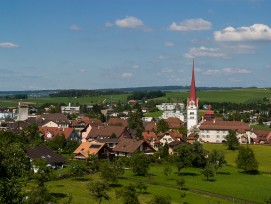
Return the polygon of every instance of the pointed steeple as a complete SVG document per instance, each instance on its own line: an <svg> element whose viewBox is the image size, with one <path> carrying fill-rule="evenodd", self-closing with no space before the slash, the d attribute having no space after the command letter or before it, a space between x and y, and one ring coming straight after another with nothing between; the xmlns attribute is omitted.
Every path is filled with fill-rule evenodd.
<svg viewBox="0 0 271 204"><path fill-rule="evenodd" d="M193 60L192 75L190 90L190 97L188 98L188 102L193 101L194 101L194 102L196 105L197 107L198 100L196 94L195 78L194 71L194 58Z"/></svg>

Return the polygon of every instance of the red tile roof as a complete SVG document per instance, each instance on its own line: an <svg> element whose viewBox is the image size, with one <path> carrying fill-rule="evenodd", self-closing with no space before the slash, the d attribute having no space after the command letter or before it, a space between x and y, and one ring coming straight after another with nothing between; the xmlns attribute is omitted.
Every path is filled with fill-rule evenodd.
<svg viewBox="0 0 271 204"><path fill-rule="evenodd" d="M144 126L144 130L147 131L152 131L157 129L157 126L155 122L146 122L142 125Z"/></svg>
<svg viewBox="0 0 271 204"><path fill-rule="evenodd" d="M39 126L39 131L41 134L45 136L45 140L49 140L53 139L53 137L58 135L59 136L61 136L63 134L65 137L65 139L68 139L74 130L74 128L67 128L51 127L43 127ZM47 134L50 133L52 134L52 137L48 139Z"/></svg>
<svg viewBox="0 0 271 204"><path fill-rule="evenodd" d="M245 123L240 121L219 121L214 120L210 121L206 121L202 123L199 127L200 130L236 130L241 133L245 132L243 131L247 131L251 130L251 129L248 124Z"/></svg>
<svg viewBox="0 0 271 204"><path fill-rule="evenodd" d="M105 143L91 142L83 142L73 153L77 155L79 154L86 158L90 157L88 156L91 155L96 155L105 145Z"/></svg>
<svg viewBox="0 0 271 204"><path fill-rule="evenodd" d="M170 117L165 120L167 123L170 129L174 129L181 128L183 124L183 122L178 118Z"/></svg>
<svg viewBox="0 0 271 204"><path fill-rule="evenodd" d="M146 132L142 132L142 136L144 140L148 143L151 143L149 142L154 141L154 143L159 143L159 141L157 136L154 132L150 132L148 131Z"/></svg>
<svg viewBox="0 0 271 204"><path fill-rule="evenodd" d="M120 126L99 126L97 127L92 127L92 128L89 133L87 137L87 139L91 138L104 137L111 137L113 133L114 134L115 134L117 138L119 138L123 135L125 135L126 131L126 127Z"/></svg>
<svg viewBox="0 0 271 204"><path fill-rule="evenodd" d="M113 126L123 126L128 127L128 121L120 118L110 118L108 122L108 125Z"/></svg>

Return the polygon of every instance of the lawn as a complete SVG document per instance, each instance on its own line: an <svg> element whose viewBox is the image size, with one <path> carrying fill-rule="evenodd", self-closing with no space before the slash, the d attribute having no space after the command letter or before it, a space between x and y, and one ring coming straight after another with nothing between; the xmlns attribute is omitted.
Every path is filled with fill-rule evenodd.
<svg viewBox="0 0 271 204"><path fill-rule="evenodd" d="M271 146L263 145L249 145L250 148L254 151L256 158L259 163L259 170L262 171L266 172L271 173L271 156L270 158L271 152ZM227 150L227 146L223 144L210 144L207 143L203 144L204 149L211 151L212 149L216 149L223 150L225 154L225 158L228 164L232 166L236 166L235 161L236 158L238 153L238 150L233 151L231 150Z"/></svg>
<svg viewBox="0 0 271 204"><path fill-rule="evenodd" d="M150 112L143 115L146 117L161 117L163 113L163 111L157 111L155 112Z"/></svg>
<svg viewBox="0 0 271 204"><path fill-rule="evenodd" d="M81 204L98 203L90 197L88 191L86 187L89 179L92 178L97 179L99 175L95 174L96 175L89 175L80 180L75 180L71 178L67 179L60 180L48 182L46 184L47 187L54 196L58 198L58 203L63 203L67 201L70 194L72 195L72 203L77 204ZM197 204L216 204L218 203L223 204L227 204L232 202L211 197L204 195L197 194L187 191L185 192L186 196L181 199L180 192L176 187L169 187L165 186L153 185L148 184L148 188L143 194L139 194L140 203L146 203L152 199L154 195L169 195L172 199L172 204L177 204L185 201L189 203ZM109 192L110 200L108 201L103 200L102 203L107 204L118 204L123 202L115 197L115 190L121 187L127 186L131 183L135 183L135 181L127 179L121 179L118 186L113 186Z"/></svg>
<svg viewBox="0 0 271 204"><path fill-rule="evenodd" d="M265 125L251 125L251 129L252 128L256 130L271 130L271 128Z"/></svg>

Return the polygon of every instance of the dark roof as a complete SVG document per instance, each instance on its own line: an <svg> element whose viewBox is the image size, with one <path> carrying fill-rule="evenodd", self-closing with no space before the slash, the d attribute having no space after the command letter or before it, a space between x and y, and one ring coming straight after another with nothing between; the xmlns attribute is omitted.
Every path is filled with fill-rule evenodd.
<svg viewBox="0 0 271 204"><path fill-rule="evenodd" d="M66 158L61 155L60 155L56 153L48 147L44 145L40 145L33 148L27 148L26 150L26 154L32 159L45 159L46 163L49 164L62 163L66 162Z"/></svg>
<svg viewBox="0 0 271 204"><path fill-rule="evenodd" d="M97 127L92 127L92 128L89 133L87 137L88 140L88 138L105 137L111 137L113 133L115 134L118 139L125 131L127 129L123 126L99 126Z"/></svg>
<svg viewBox="0 0 271 204"><path fill-rule="evenodd" d="M136 151L145 141L144 140L128 139L123 139L115 146L117 147L113 148L113 151L117 152L121 152L132 153Z"/></svg>
<svg viewBox="0 0 271 204"><path fill-rule="evenodd" d="M179 146L180 145L182 145L189 144L189 143L182 141L173 141L169 143L168 146L174 149L175 148Z"/></svg>
<svg viewBox="0 0 271 204"><path fill-rule="evenodd" d="M183 124L183 122L178 118L170 117L165 120L167 123L170 129L174 129L181 128Z"/></svg>
<svg viewBox="0 0 271 204"><path fill-rule="evenodd" d="M59 113L53 113L51 114L44 114L42 115L38 118L37 119L39 123L44 124L48 123L48 122L52 121L58 124L70 124L70 122L66 115Z"/></svg>
<svg viewBox="0 0 271 204"><path fill-rule="evenodd" d="M96 139L97 142L104 143L119 143L120 140L117 138L105 138L103 139Z"/></svg>

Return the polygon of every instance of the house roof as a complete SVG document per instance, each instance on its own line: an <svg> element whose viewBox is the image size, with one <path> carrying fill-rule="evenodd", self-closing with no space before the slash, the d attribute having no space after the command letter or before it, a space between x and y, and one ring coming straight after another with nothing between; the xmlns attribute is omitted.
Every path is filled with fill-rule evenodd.
<svg viewBox="0 0 271 204"><path fill-rule="evenodd" d="M149 142L154 141L154 143L159 143L158 137L157 136L154 132L146 131L147 132L142 132L142 136L144 140L148 143L151 143Z"/></svg>
<svg viewBox="0 0 271 204"><path fill-rule="evenodd" d="M119 143L120 139L116 138L106 138L102 139L95 139L95 141L102 143L108 143L106 144L111 143Z"/></svg>
<svg viewBox="0 0 271 204"><path fill-rule="evenodd" d="M168 146L174 149L175 148L179 146L180 145L189 144L189 143L182 141L173 141L169 143Z"/></svg>
<svg viewBox="0 0 271 204"><path fill-rule="evenodd" d="M206 121L202 123L199 127L200 130L236 130L241 133L242 132L251 130L251 129L248 124L245 123L240 121L226 121L213 120L209 121Z"/></svg>
<svg viewBox="0 0 271 204"><path fill-rule="evenodd" d="M88 155L96 155L105 145L105 143L93 142L82 142L81 144L73 153L77 155L80 154L84 156L86 158L90 156Z"/></svg>
<svg viewBox="0 0 271 204"><path fill-rule="evenodd" d="M119 118L110 118L108 122L108 125L113 126L123 126L128 127L128 123L127 120L126 120Z"/></svg>
<svg viewBox="0 0 271 204"><path fill-rule="evenodd" d="M178 118L170 117L165 120L167 123L170 129L174 129L182 127L183 122Z"/></svg>
<svg viewBox="0 0 271 204"><path fill-rule="evenodd" d="M153 122L147 122L143 123L144 129L146 131L152 131L157 129L156 123L152 121Z"/></svg>
<svg viewBox="0 0 271 204"><path fill-rule="evenodd" d="M163 138L166 134L171 136L174 140L179 140L183 138L183 134L171 131L168 131L162 135Z"/></svg>
<svg viewBox="0 0 271 204"><path fill-rule="evenodd" d="M65 137L65 139L68 139L73 132L74 130L74 128L67 128L51 127L43 127L39 126L39 132L43 135L44 135L46 140L54 139L53 138L53 137L57 135L60 136L63 134ZM52 134L52 138L49 138L46 137L48 133L51 133Z"/></svg>
<svg viewBox="0 0 271 204"><path fill-rule="evenodd" d="M118 152L133 153L145 142L144 140L130 139L122 139L116 146L117 147L113 148L113 151Z"/></svg>
<svg viewBox="0 0 271 204"><path fill-rule="evenodd" d="M256 134L258 140L261 141L267 141L267 138L270 134L271 136L271 131L269 130L255 130L253 131L255 135Z"/></svg>
<svg viewBox="0 0 271 204"><path fill-rule="evenodd" d="M26 154L32 159L45 159L46 163L49 164L62 163L66 162L66 158L61 155L60 155L56 153L48 147L44 145L40 145L33 148L27 148L26 150Z"/></svg>
<svg viewBox="0 0 271 204"><path fill-rule="evenodd" d="M70 124L70 122L66 115L59 113L54 113L50 114L44 114L39 117L37 117L38 122L42 124L45 124L51 121L52 121L58 124Z"/></svg>
<svg viewBox="0 0 271 204"><path fill-rule="evenodd" d="M92 128L89 133L87 137L87 139L90 138L95 138L100 136L101 137L111 137L113 133L114 134L115 134L118 139L122 134L123 134L126 129L125 127L121 126L100 126L96 127L92 127Z"/></svg>

